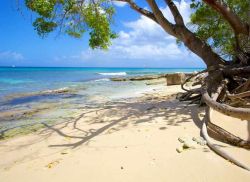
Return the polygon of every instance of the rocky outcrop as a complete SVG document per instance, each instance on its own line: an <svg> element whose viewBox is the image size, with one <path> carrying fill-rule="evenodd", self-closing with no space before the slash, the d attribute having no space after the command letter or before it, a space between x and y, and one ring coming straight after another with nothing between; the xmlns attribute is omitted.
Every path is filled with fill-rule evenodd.
<svg viewBox="0 0 250 182"><path fill-rule="evenodd" d="M113 77L115 78L110 78L111 81L129 81L129 78L123 77Z"/></svg>
<svg viewBox="0 0 250 182"><path fill-rule="evenodd" d="M186 75L190 75L191 74L177 73L171 73L173 74L168 74L150 75L139 76L129 77L120 77L110 78L111 81L150 81L146 83L148 85L164 83L164 82L168 84L166 85L179 85L186 80Z"/></svg>
<svg viewBox="0 0 250 182"><path fill-rule="evenodd" d="M183 73L175 73L173 74L168 74L167 77L167 85L179 85L185 81L186 77L187 76Z"/></svg>
<svg viewBox="0 0 250 182"><path fill-rule="evenodd" d="M147 75L141 76L125 77L118 77L110 78L111 81L137 81L152 80L161 78L165 78L166 76L165 74L161 74L159 75Z"/></svg>
<svg viewBox="0 0 250 182"><path fill-rule="evenodd" d="M52 90L48 90L35 92L27 93L14 94L6 96L5 98L8 102L9 101L16 99L32 97L39 96L53 95L68 94L73 93L74 91L66 87L64 88L63 88Z"/></svg>

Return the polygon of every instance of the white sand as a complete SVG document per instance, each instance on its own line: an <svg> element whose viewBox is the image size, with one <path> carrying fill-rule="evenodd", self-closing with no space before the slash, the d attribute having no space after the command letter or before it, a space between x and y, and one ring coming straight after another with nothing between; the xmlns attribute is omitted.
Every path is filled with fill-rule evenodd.
<svg viewBox="0 0 250 182"><path fill-rule="evenodd" d="M201 109L196 106L188 106L175 100L168 100L170 94L175 93L180 90L180 86L172 86L167 88L165 92L157 92L135 99L135 98L122 102L106 105L100 108L90 109L84 109L79 119L59 124L55 126L47 128L35 133L15 138L0 142L0 181L3 182L75 182L81 182L85 181L90 182L137 182L141 181L145 182L188 181L194 182L209 181L224 181L228 182L233 181L250 181L250 173L236 166L225 160L206 147L199 147L178 153L176 152L176 148L181 145L177 137L184 136L196 137L200 136L200 128L201 122L199 113ZM223 147L250 165L250 151L248 151L223 144L219 144Z"/></svg>

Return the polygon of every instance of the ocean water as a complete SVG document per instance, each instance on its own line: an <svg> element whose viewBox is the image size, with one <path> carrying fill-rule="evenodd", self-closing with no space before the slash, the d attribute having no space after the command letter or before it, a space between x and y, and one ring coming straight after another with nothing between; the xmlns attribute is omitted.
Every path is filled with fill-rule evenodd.
<svg viewBox="0 0 250 182"><path fill-rule="evenodd" d="M191 72L203 70L201 68L190 68L186 69L168 68L60 68L49 68L41 67L37 68L21 67L0 67L0 138L4 138L11 129L27 128L30 126L36 125L43 122L50 123L67 120L80 113L84 107L98 107L98 105L116 99L120 99L128 95L134 96L152 88L141 82L114 82L109 80L109 78L114 77L167 73L180 72Z"/></svg>

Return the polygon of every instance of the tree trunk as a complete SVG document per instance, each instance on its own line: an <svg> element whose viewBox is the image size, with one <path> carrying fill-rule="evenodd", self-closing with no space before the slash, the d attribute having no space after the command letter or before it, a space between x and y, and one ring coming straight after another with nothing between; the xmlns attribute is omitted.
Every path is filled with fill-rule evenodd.
<svg viewBox="0 0 250 182"><path fill-rule="evenodd" d="M182 40L186 47L188 47L191 51L197 55L204 61L208 68L212 66L217 67L219 67L219 65L224 65L225 63L225 61L217 54L213 51L211 47L207 45L207 44L197 37L196 37L194 33L193 33L185 27L183 26L178 26L175 28L176 32L179 36L178 38Z"/></svg>
<svg viewBox="0 0 250 182"><path fill-rule="evenodd" d="M179 16L179 18L176 17L181 15L180 14L178 10L175 6L170 0L165 2L169 5L167 6L171 5L170 8L172 14L175 18L176 24L173 24L165 17L160 9L157 4L155 0L147 0L147 1L153 12L152 12L155 18L157 23L163 28L165 32L181 40L189 49L203 60L207 66L207 67L216 66L214 67L219 67L219 65L223 65L225 63L221 57L215 53L213 51L209 45L208 45L200 39L193 33L189 30L187 28L181 20Z"/></svg>

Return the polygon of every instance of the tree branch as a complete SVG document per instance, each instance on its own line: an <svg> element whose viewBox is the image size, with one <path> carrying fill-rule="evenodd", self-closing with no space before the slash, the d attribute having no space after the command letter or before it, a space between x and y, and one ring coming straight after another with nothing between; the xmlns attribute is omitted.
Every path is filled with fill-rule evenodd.
<svg viewBox="0 0 250 182"><path fill-rule="evenodd" d="M240 34L244 34L248 36L249 36L249 25L246 23L242 22L240 18L221 0L203 0L203 1L219 13L223 16L226 21L230 24L234 31L236 35Z"/></svg>
<svg viewBox="0 0 250 182"><path fill-rule="evenodd" d="M173 16L176 23L176 24L180 25L184 25L184 22L182 17L179 11L176 6L172 0L165 0L166 3L170 9L171 12Z"/></svg>
<svg viewBox="0 0 250 182"><path fill-rule="evenodd" d="M167 20L164 16L162 12L159 8L155 1L156 0L147 0L147 1L153 12L153 13L155 16L158 22L167 33L176 37L177 36L174 30L174 25Z"/></svg>
<svg viewBox="0 0 250 182"><path fill-rule="evenodd" d="M154 14L151 12L138 6L133 0L112 0L114 1L125 2L129 4L131 8L138 12L139 13L149 18L155 22L158 23L158 22Z"/></svg>

